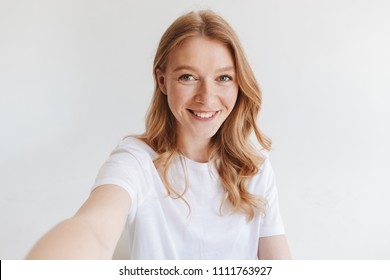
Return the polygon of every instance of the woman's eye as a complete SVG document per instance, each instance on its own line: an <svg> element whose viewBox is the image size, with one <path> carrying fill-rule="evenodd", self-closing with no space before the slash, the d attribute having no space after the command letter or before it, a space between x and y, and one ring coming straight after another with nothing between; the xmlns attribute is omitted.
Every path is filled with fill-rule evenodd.
<svg viewBox="0 0 390 280"><path fill-rule="evenodd" d="M188 74L185 74L181 76L180 75L179 80L186 81L195 81L195 79L192 75Z"/></svg>
<svg viewBox="0 0 390 280"><path fill-rule="evenodd" d="M220 80L218 81L227 82L232 80L232 77L228 75L223 75L218 78Z"/></svg>

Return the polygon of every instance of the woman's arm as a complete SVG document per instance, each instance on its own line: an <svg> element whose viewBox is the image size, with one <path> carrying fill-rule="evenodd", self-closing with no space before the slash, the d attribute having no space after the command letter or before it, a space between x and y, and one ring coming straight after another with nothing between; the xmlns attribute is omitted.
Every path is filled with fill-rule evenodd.
<svg viewBox="0 0 390 280"><path fill-rule="evenodd" d="M273 236L263 237L259 238L258 257L258 259L269 260L288 260L292 259L292 258L287 241L285 235L275 235L277 236Z"/></svg>
<svg viewBox="0 0 390 280"><path fill-rule="evenodd" d="M123 188L113 185L105 185L99 187L93 191L89 197L74 216L60 223L39 240L28 255L26 259L111 259L117 243L121 235L131 203L131 199L127 192Z"/></svg>

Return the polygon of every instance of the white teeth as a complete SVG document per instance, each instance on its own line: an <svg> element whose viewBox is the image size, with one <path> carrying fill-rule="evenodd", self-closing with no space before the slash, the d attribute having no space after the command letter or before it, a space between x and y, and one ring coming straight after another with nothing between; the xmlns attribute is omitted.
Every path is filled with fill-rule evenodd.
<svg viewBox="0 0 390 280"><path fill-rule="evenodd" d="M193 113L197 116L201 118L210 118L216 114L217 112L218 111L210 112L199 112L193 111Z"/></svg>

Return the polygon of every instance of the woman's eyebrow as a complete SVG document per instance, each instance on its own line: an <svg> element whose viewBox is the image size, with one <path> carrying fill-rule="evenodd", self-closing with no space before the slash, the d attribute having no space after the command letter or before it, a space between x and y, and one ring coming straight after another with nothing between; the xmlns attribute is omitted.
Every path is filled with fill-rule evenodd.
<svg viewBox="0 0 390 280"><path fill-rule="evenodd" d="M183 70L189 70L196 71L198 70L194 67L187 65L181 65L177 67L173 70L173 72L177 72Z"/></svg>
<svg viewBox="0 0 390 280"><path fill-rule="evenodd" d="M216 73L217 72L222 72L235 71L235 67L233 66L225 66L227 67L224 67L217 69Z"/></svg>
<svg viewBox="0 0 390 280"><path fill-rule="evenodd" d="M177 72L183 70L188 70L195 71L195 72L199 70L195 67L187 65L181 65L177 67L173 70L173 72ZM227 67L222 67L216 70L216 72L234 71L235 71L235 67L233 66L225 66Z"/></svg>

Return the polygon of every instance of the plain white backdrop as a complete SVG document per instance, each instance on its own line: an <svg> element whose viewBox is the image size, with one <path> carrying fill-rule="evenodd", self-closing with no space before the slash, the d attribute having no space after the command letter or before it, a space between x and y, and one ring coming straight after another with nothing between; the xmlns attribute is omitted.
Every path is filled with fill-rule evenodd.
<svg viewBox="0 0 390 280"><path fill-rule="evenodd" d="M282 213L291 249L295 259L390 259L390 147L390 109L390 2L386 0L343 0L203 1L57 0L0 0L0 228L0 259L22 259L39 237L61 220L73 215L88 195L98 170L111 151L124 135L143 132L145 115L152 94L153 82L151 73L153 57L161 35L173 20L191 9L211 8L226 18L238 33L263 91L264 103L259 119L260 126L273 140L272 160L277 178Z"/></svg>

